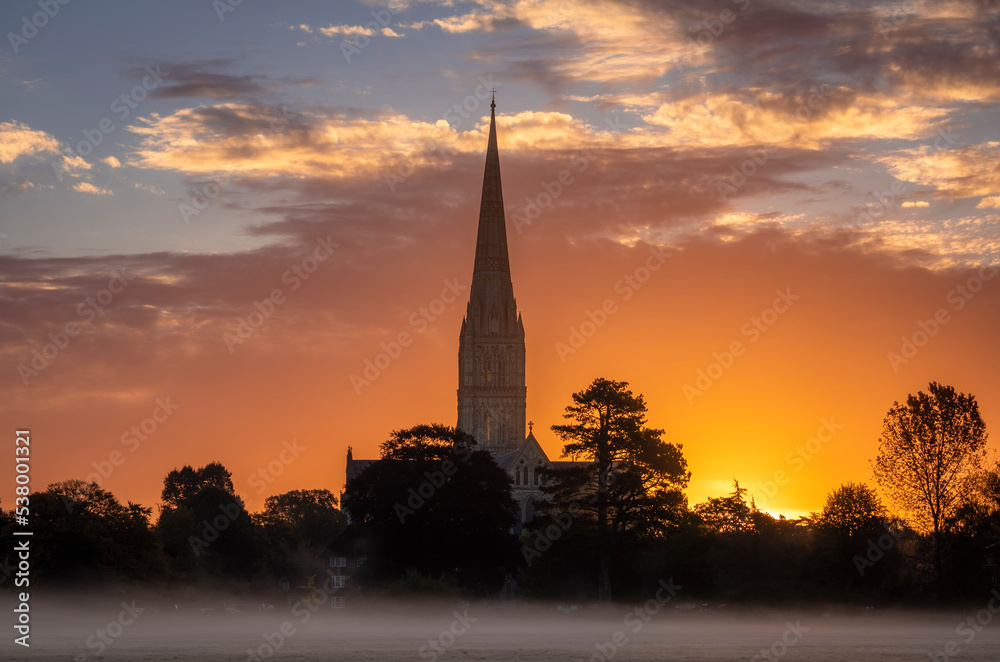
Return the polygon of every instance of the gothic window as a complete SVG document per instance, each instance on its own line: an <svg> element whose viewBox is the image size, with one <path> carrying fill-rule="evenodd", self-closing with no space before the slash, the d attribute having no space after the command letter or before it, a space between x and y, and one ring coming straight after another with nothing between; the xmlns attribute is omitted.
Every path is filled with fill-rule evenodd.
<svg viewBox="0 0 1000 662"><path fill-rule="evenodd" d="M517 468L515 474L515 484L520 486L521 482L521 472L520 468Z"/></svg>
<svg viewBox="0 0 1000 662"><path fill-rule="evenodd" d="M485 429L486 441L485 439L486 444L489 444L491 440L491 415L488 413L486 413L485 418Z"/></svg>
<svg viewBox="0 0 1000 662"><path fill-rule="evenodd" d="M533 485L536 486L539 484L538 479L537 467L536 467L533 473Z"/></svg>
<svg viewBox="0 0 1000 662"><path fill-rule="evenodd" d="M531 522L535 518L536 512L535 501L533 497L529 497L525 502L525 510L524 515L525 523Z"/></svg>

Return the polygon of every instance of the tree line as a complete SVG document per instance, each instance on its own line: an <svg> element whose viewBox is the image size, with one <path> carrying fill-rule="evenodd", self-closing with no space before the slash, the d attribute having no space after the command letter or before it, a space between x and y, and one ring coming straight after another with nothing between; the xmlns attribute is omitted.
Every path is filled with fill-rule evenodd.
<svg viewBox="0 0 1000 662"><path fill-rule="evenodd" d="M543 470L537 515L521 530L508 474L468 434L444 425L421 425L393 432L381 446L379 459L346 485L342 504L328 490L297 490L267 498L263 512L250 514L234 491L230 473L220 463L176 469L166 475L158 511L119 499L96 484L70 479L31 496L36 549L34 581L60 586L85 582L140 583L155 587L240 586L269 591L295 568L315 566L317 554L329 548L365 561L351 581L365 595L427 594L490 597L512 589L526 598L610 601L640 598L661 579L671 576L690 597L715 603L830 601L871 605L933 604L982 599L1000 580L1000 463L987 461L987 434L975 397L936 383L888 409L872 464L875 485L848 482L830 492L821 511L792 520L762 512L736 479L731 493L690 506L684 491L691 476L681 447L647 424L645 400L624 382L599 379L572 396L563 424L552 426L571 465ZM13 513L0 510L0 538L12 542Z"/></svg>

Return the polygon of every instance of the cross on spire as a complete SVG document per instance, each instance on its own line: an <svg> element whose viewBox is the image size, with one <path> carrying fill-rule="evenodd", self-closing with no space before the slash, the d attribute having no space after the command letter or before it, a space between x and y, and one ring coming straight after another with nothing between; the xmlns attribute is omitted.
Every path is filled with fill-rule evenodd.
<svg viewBox="0 0 1000 662"><path fill-rule="evenodd" d="M532 433L533 429L533 422L531 421L528 422L529 430L529 434Z"/></svg>
<svg viewBox="0 0 1000 662"><path fill-rule="evenodd" d="M495 93L496 91L494 87L492 90L491 88L491 111L496 109L495 108Z"/></svg>

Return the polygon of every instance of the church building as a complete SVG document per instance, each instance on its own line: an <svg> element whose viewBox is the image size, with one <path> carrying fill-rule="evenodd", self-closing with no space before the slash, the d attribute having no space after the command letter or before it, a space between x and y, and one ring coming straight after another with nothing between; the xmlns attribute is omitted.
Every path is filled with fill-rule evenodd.
<svg viewBox="0 0 1000 662"><path fill-rule="evenodd" d="M472 435L481 449L488 450L510 477L514 499L519 505L521 522L526 523L533 518L537 501L541 498L539 468L575 463L550 461L533 435L530 422L526 427L525 332L521 316L517 309L509 263L495 114L495 99L491 104L491 116L470 297L460 331L458 353L457 428ZM354 460L349 448L346 473L348 482L374 460Z"/></svg>

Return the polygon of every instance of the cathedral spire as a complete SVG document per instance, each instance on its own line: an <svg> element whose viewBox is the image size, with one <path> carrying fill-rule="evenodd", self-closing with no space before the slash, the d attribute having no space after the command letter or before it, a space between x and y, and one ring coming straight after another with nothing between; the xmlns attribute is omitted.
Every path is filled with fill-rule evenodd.
<svg viewBox="0 0 1000 662"><path fill-rule="evenodd" d="M484 174L479 220L475 268L474 275L484 275L488 271L509 281L510 277L499 156L497 139L494 98L491 102L491 112L490 127Z"/></svg>
<svg viewBox="0 0 1000 662"><path fill-rule="evenodd" d="M494 97L491 103L490 126L484 173L475 258L469 302L460 335L459 356L458 427L474 436L479 444L497 456L518 449L525 439L526 404L524 327L514 297L509 263L497 136Z"/></svg>

